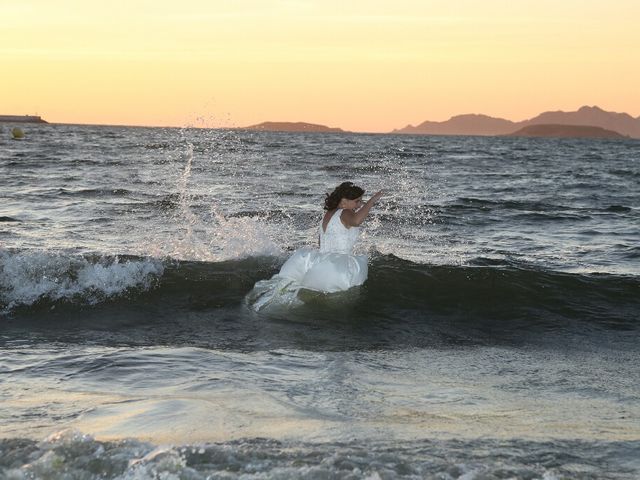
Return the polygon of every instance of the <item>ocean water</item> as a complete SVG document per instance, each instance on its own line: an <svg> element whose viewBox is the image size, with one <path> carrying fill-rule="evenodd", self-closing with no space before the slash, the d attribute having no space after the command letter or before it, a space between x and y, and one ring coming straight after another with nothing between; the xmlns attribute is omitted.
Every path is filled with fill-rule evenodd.
<svg viewBox="0 0 640 480"><path fill-rule="evenodd" d="M0 124L0 479L228 479L235 478L634 479L640 475L640 141L242 132L226 130L43 125L25 126L26 140L10 140L9 126ZM358 249L369 256L369 278L363 286L333 296L301 291L302 304L256 314L246 300L255 282L271 277L295 248L316 245L323 195L345 179L387 193L368 219Z"/></svg>

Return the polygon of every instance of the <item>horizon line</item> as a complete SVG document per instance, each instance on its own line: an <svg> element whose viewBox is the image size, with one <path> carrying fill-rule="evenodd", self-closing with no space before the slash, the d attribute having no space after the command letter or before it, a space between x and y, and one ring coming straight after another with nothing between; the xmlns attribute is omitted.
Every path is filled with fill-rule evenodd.
<svg viewBox="0 0 640 480"><path fill-rule="evenodd" d="M306 132L309 133L351 133L374 134L393 134L395 131L409 127L415 127L410 122L401 127L397 127L390 131L375 131L353 130L346 130L341 127L331 126L320 123L301 120L286 121L266 120L246 126L215 126L183 125L165 125L117 123L62 122L50 121L45 119L42 114L27 114L25 115L13 115L19 117L26 117L37 116L44 120L46 124L61 125L126 127L139 128L158 128L185 129L189 128L219 130L247 130L254 126L266 123L305 123L330 128L339 128L342 132ZM425 122L442 123L446 122L456 117L473 115L489 117L494 119L505 120L515 123L521 123L536 117L544 113L554 113L558 112L567 113L571 113L576 112L583 108L599 109L606 113L619 114L625 114L636 120L640 120L640 116L635 116L627 112L609 111L594 104L592 105L584 104L574 110L564 110L560 109L552 110L545 110L532 117L529 117L522 120L511 120L507 118L494 116L483 113L475 113L477 112L455 114L444 120L424 120L418 123L418 125ZM305 133L303 132L290 132L293 133ZM0 122L1 123L12 123L10 122Z"/></svg>

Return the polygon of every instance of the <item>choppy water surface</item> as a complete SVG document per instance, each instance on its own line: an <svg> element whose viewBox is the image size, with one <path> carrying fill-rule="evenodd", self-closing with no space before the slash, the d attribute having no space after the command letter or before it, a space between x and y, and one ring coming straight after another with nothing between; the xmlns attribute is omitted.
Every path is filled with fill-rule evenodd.
<svg viewBox="0 0 640 480"><path fill-rule="evenodd" d="M43 125L28 127L26 141L12 141L6 126L0 124L0 478L531 478L637 478L640 474L640 149L637 141L257 133L210 130ZM315 244L324 193L346 179L388 193L368 221L360 249L370 254L369 279L363 287L332 296L303 292L301 306L257 314L245 302L255 282L270 277L293 249Z"/></svg>

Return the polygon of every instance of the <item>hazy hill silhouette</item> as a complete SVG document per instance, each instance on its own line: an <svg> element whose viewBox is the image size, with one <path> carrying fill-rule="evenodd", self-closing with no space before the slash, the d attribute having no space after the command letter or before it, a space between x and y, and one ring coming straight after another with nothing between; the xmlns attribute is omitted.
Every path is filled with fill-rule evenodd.
<svg viewBox="0 0 640 480"><path fill-rule="evenodd" d="M391 133L412 134L451 135L503 135L512 133L527 126L543 124L585 126L598 127L635 138L640 138L640 117L634 118L626 113L607 112L596 106L584 106L574 112L567 112L561 111L545 112L531 119L520 122L515 122L505 119L475 114L455 116L445 122L434 122L426 121L416 126L409 125L401 129L395 130Z"/></svg>
<svg viewBox="0 0 640 480"><path fill-rule="evenodd" d="M599 127L579 125L538 124L526 126L507 136L540 137L578 138L628 138L614 131Z"/></svg>
<svg viewBox="0 0 640 480"><path fill-rule="evenodd" d="M607 112L596 106L591 107L587 106L583 106L578 111L572 112L566 112L560 111L543 113L525 123L528 125L541 124L572 125L578 125L599 127L617 132L623 135L640 138L640 116L636 120L630 115L626 113Z"/></svg>
<svg viewBox="0 0 640 480"><path fill-rule="evenodd" d="M438 122L426 121L415 127L409 125L402 129L393 131L392 133L424 134L447 135L500 135L510 133L517 129L517 124L511 121L484 115L472 114L456 115L445 122Z"/></svg>
<svg viewBox="0 0 640 480"><path fill-rule="evenodd" d="M333 128L323 125L300 122L261 122L263 123L241 128L243 130L250 130L280 132L344 132L341 128Z"/></svg>

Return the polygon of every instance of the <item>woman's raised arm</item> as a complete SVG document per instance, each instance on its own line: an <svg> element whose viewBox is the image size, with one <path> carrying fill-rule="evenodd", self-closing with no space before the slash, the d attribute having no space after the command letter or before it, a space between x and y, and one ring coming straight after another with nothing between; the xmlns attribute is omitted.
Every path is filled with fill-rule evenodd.
<svg viewBox="0 0 640 480"><path fill-rule="evenodd" d="M356 227L362 224L362 223L369 213L370 209L377 203L382 196L384 192L380 190L373 195L361 208L356 211L344 210L341 219L345 226L352 227Z"/></svg>

